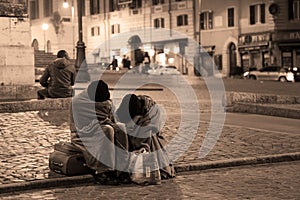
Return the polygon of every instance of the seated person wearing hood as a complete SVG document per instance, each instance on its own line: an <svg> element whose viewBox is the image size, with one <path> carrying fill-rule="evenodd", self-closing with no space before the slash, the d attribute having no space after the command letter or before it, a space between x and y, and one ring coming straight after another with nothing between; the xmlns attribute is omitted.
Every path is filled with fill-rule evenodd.
<svg viewBox="0 0 300 200"><path fill-rule="evenodd" d="M128 167L128 141L126 133L119 128L114 119L114 105L110 98L110 93L107 85L104 81L100 80L91 82L87 88L72 99L71 120L70 128L71 130L71 142L82 151L86 163L89 168L92 169L92 175L94 176L96 183L105 184L117 184L121 181L123 183L127 181L126 177L127 173L121 173L126 171Z"/></svg>
<svg viewBox="0 0 300 200"><path fill-rule="evenodd" d="M144 149L148 152L154 153L157 159L160 171L161 179L166 179L175 177L175 172L174 167L170 161L168 154L165 148L166 142L161 131L164 121L162 115L161 110L154 100L150 97L146 95L127 94L123 99L119 107L116 112L119 121L125 124L129 145L129 152L138 151Z"/></svg>
<svg viewBox="0 0 300 200"><path fill-rule="evenodd" d="M37 92L38 98L38 99L53 98L61 98L72 97L73 95L73 90L72 86L74 85L75 81L76 71L74 65L70 64L70 59L68 53L64 50L60 50L57 55L57 58L52 62L48 65L39 81L41 85L45 88Z"/></svg>

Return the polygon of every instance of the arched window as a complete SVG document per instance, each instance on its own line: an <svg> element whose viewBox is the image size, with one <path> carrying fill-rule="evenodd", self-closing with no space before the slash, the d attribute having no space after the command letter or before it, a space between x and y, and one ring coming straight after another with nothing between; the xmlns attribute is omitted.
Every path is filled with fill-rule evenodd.
<svg viewBox="0 0 300 200"><path fill-rule="evenodd" d="M35 49L33 50L39 50L39 44L37 40L35 39L34 39L31 46Z"/></svg>
<svg viewBox="0 0 300 200"><path fill-rule="evenodd" d="M49 39L47 42L47 48L46 46L47 50L46 52L51 52L51 43Z"/></svg>

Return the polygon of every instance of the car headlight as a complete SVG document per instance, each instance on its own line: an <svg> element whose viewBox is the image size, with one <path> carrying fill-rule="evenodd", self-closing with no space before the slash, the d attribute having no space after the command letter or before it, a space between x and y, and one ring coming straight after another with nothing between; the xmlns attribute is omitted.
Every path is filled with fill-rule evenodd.
<svg viewBox="0 0 300 200"><path fill-rule="evenodd" d="M243 74L245 78L246 77L249 75L249 71L248 71Z"/></svg>

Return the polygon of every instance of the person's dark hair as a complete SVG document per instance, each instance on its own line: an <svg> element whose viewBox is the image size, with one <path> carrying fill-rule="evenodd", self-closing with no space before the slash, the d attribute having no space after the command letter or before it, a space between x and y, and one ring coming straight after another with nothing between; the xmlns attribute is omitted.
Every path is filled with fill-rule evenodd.
<svg viewBox="0 0 300 200"><path fill-rule="evenodd" d="M98 80L90 83L87 89L88 95L90 99L96 102L102 102L107 100L110 99L110 94L108 86L103 80Z"/></svg>
<svg viewBox="0 0 300 200"><path fill-rule="evenodd" d="M128 122L140 113L141 107L141 103L137 96L134 94L127 94L122 100L122 101L116 113L120 121L121 122L125 123Z"/></svg>
<svg viewBox="0 0 300 200"><path fill-rule="evenodd" d="M57 57L58 58L63 58L69 55L68 54L65 50L60 50L59 52L58 50Z"/></svg>

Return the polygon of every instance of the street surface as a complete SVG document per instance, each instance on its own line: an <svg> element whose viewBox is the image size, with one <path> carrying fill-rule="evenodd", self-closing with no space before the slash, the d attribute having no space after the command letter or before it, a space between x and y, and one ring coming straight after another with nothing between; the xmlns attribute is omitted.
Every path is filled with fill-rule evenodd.
<svg viewBox="0 0 300 200"><path fill-rule="evenodd" d="M119 186L107 186L90 184L64 188L51 188L43 190L36 190L0 195L0 199L5 200L39 199L56 200L71 199L73 200L92 199L169 199L179 200L186 199L230 199L268 199L272 200L281 199L300 199L300 161L292 161L294 162L239 167L222 169L208 170L190 173L184 173L171 180L163 181L161 185L153 186L147 186L143 187L132 184Z"/></svg>

